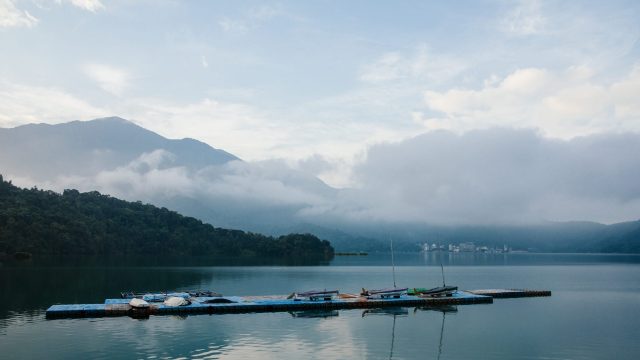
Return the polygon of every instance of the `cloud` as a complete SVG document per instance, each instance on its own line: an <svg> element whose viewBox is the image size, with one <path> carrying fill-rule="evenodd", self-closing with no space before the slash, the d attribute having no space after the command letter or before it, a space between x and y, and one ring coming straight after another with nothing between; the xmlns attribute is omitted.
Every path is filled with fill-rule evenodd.
<svg viewBox="0 0 640 360"><path fill-rule="evenodd" d="M275 111L266 111L244 103L224 102L209 98L190 103L183 103L154 98L134 98L126 100L126 104L111 112L134 121L144 127L170 138L193 137L205 142L215 147L224 149L246 160L287 159L291 165L318 154L331 165L319 173L310 172L335 186L346 186L350 184L349 169L352 162L360 155L367 144L406 137L407 132L399 129L390 129L385 125L365 121L361 122L346 121L322 110L328 108L322 104L313 104L296 108L292 107L283 112ZM305 166L300 169L306 171L311 168Z"/></svg>
<svg viewBox="0 0 640 360"><path fill-rule="evenodd" d="M451 56L431 53L426 45L419 45L413 54L403 54L399 52L389 52L383 55L372 63L364 65L361 69L359 79L364 82L374 84L391 81L404 80L417 80L425 82L439 82L450 79L463 71L467 66L464 62Z"/></svg>
<svg viewBox="0 0 640 360"><path fill-rule="evenodd" d="M70 3L72 5L84 10L95 13L98 11L106 9L100 0L56 0L57 3L60 4L64 2Z"/></svg>
<svg viewBox="0 0 640 360"><path fill-rule="evenodd" d="M640 138L638 133L592 135L567 141L548 139L534 130L493 129L472 131L459 135L446 131L434 131L397 143L374 146L369 150L366 160L353 170L360 187L348 201L352 204L359 204L358 211L348 210L348 204L343 204L346 215L392 221L409 221L433 223L483 224L492 223L508 224L543 221L591 220L612 222L637 219L640 209Z"/></svg>
<svg viewBox="0 0 640 360"><path fill-rule="evenodd" d="M33 27L37 25L39 20L33 16L27 11L20 10L16 8L14 2L10 0L0 0L0 28L5 27L25 27L29 28Z"/></svg>
<svg viewBox="0 0 640 360"><path fill-rule="evenodd" d="M63 90L57 88L20 85L0 81L0 127L11 127L29 123L39 123L43 122L52 124L69 121L71 119L88 119L105 116L109 113L103 109L92 105Z"/></svg>
<svg viewBox="0 0 640 360"><path fill-rule="evenodd" d="M251 159L263 159L267 157L267 150L275 144L286 143L287 134L265 118L264 114L250 106L239 103L226 103L207 98L197 102L189 103L173 103L162 99L146 98L136 98L128 102L120 112L126 117L133 119L142 126L172 138L195 137L212 145Z"/></svg>
<svg viewBox="0 0 640 360"><path fill-rule="evenodd" d="M117 96L121 96L129 84L130 75L126 71L112 66L94 63L95 64L89 64L84 66L84 71L92 80L96 81L103 90Z"/></svg>
<svg viewBox="0 0 640 360"><path fill-rule="evenodd" d="M209 220L215 223L238 227L242 224L250 226L263 222L281 226L294 219L325 212L330 206L330 200L333 194L332 189L313 177L292 169L283 161L266 161L254 162L232 161L222 165L206 167L194 170L190 170L176 161L175 155L161 148L151 152L142 154L136 159L113 169L99 171L86 175L79 175L73 171L53 176L45 183L33 181L29 176L22 175L4 174L22 186L37 186L58 191L68 188L74 188L83 191L95 190L127 200L148 202L182 211L188 215L203 218L212 213L220 215ZM255 214L256 219L247 221L247 214Z"/></svg>
<svg viewBox="0 0 640 360"><path fill-rule="evenodd" d="M512 35L521 36L538 34L543 32L547 23L547 19L542 14L539 0L523 0L505 16L501 23L501 30Z"/></svg>
<svg viewBox="0 0 640 360"><path fill-rule="evenodd" d="M402 141L371 146L364 158L351 168L356 187L339 190L328 187L311 174L325 172L334 166L330 160L316 156L292 164L281 160L253 161L232 161L225 164L198 168L187 166L169 151L162 149L140 154L133 160L108 168L91 169L85 164L75 164L77 169L57 170L45 184L30 180L28 173L3 174L22 186L37 186L60 191L66 188L76 188L82 191L96 190L127 200L140 200L168 207L222 225L255 230L261 224L263 229L300 223L332 224L411 223L434 224L520 224L547 221L590 220L604 222L617 222L637 219L640 207L640 133L610 133L580 137L569 140L550 139L531 129L492 128L458 134L448 131L433 131ZM87 164L99 162L101 153L87 152Z"/></svg>
<svg viewBox="0 0 640 360"><path fill-rule="evenodd" d="M640 94L640 64L634 67L629 76L611 85L610 88L611 97L614 99L615 109L614 108L616 118L622 119L631 118L636 118L640 117L640 103L638 100L638 94Z"/></svg>
<svg viewBox="0 0 640 360"><path fill-rule="evenodd" d="M16 7L14 1L10 0L0 0L0 28L17 27L25 27L30 28L34 27L39 23L39 19L38 19L25 10L21 10ZM58 4L62 4L63 2L67 2L86 11L95 12L105 9L105 7L100 0L54 0ZM38 3L35 4L41 9L45 9L47 8Z"/></svg>
<svg viewBox="0 0 640 360"><path fill-rule="evenodd" d="M169 138L196 138L218 148L224 149L246 160L261 160L277 158L286 158L292 163L321 153L331 166L318 174L335 185L344 186L350 185L349 172L350 164L362 151L365 144L384 140L402 138L397 132L389 133L385 126L368 123L343 123L325 122L322 116L313 118L309 115L316 108L290 112L288 117L264 111L243 103L224 102L208 98L193 102L177 102L159 98L119 98L118 103L114 105L97 106L61 89L40 87L0 82L0 127L11 127L31 123L59 123L77 119L84 120L116 115L127 118L144 127ZM310 167L302 167L303 171L310 171Z"/></svg>
<svg viewBox="0 0 640 360"><path fill-rule="evenodd" d="M636 65L627 75L620 79L606 83L596 80L595 71L585 66L572 67L562 72L558 72L537 68L528 68L516 70L501 80L489 79L480 90L464 89L452 89L445 91L425 91L425 101L428 109L442 115L435 115L421 119L428 128L441 128L459 131L497 126L522 127L538 128L550 136L566 138L606 131L640 130L640 110L633 98L640 87L640 66Z"/></svg>
<svg viewBox="0 0 640 360"><path fill-rule="evenodd" d="M283 10L282 6L261 5L263 6L253 7L237 18L224 17L219 20L218 24L223 31L227 33L243 34L259 27L266 22L278 17L296 21L301 21L300 17Z"/></svg>
<svg viewBox="0 0 640 360"><path fill-rule="evenodd" d="M178 163L172 154L162 149L143 154L128 164L86 176L67 174L60 175L44 187L59 190L70 187L86 190L96 190L129 200L138 200L173 207L190 202L199 203L198 208L186 206L177 209L202 218L212 215L235 225L273 221L273 225L294 222L325 223L333 221L367 223L380 221L440 224L520 224L547 221L589 220L607 222L635 220L640 212L640 156L640 133L594 135L567 140L555 140L546 138L534 130L494 129L472 131L461 135L446 131L433 131L401 142L381 144L371 147L365 159L352 169L358 186L347 190L333 190L312 176L296 170L284 161L230 162L222 165L190 170ZM328 165L322 158L312 158L297 167L310 167L314 171L324 171ZM252 214L256 218L246 222L246 214ZM33 185L20 179L14 179L22 185Z"/></svg>

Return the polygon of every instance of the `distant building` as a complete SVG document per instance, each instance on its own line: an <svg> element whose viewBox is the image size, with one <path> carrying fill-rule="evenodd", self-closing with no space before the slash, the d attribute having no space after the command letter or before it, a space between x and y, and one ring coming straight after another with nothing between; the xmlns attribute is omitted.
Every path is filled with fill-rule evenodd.
<svg viewBox="0 0 640 360"><path fill-rule="evenodd" d="M464 242L466 243L461 243L459 244L459 248L461 252L475 252L476 248L475 249L475 244L472 242Z"/></svg>

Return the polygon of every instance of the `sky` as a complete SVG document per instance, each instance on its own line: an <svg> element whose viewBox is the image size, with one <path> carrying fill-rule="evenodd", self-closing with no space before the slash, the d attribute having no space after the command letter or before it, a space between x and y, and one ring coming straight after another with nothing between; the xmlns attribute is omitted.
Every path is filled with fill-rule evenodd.
<svg viewBox="0 0 640 360"><path fill-rule="evenodd" d="M278 160L318 177L336 188L368 188L374 181L361 175L376 159L378 149L409 148L419 139L436 139L442 135L462 148L482 130L510 137L513 131L526 131L533 143L576 145L582 139L640 133L640 2L634 1L347 1L294 1L0 0L0 127L12 127L28 123L56 123L118 115L169 138L195 138L249 161ZM414 151L440 159L439 164L417 161L416 166L438 167L452 161L467 161L468 156L457 159L428 144ZM617 220L637 217L638 201L628 210L620 210L620 194L608 209L617 209L616 216L585 212L596 219ZM639 155L618 148L625 159L624 168L636 163ZM632 202L640 198L640 188L624 185ZM502 142L505 153L523 144ZM452 179L464 173L451 173Z"/></svg>

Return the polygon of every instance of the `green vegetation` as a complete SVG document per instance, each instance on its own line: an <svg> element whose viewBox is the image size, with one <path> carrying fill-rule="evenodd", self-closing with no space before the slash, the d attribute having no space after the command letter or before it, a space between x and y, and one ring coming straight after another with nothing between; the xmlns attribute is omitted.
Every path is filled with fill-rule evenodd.
<svg viewBox="0 0 640 360"><path fill-rule="evenodd" d="M147 254L170 255L200 255L234 257L299 257L321 259L333 258L334 250L330 243L310 234L291 234L275 238L253 233L217 228L191 217L186 217L170 210L139 202L128 202L95 192L80 193L76 190L65 190L63 194L35 189L21 189L4 180L0 174L0 253L11 254L20 252L39 254L90 254L94 255Z"/></svg>

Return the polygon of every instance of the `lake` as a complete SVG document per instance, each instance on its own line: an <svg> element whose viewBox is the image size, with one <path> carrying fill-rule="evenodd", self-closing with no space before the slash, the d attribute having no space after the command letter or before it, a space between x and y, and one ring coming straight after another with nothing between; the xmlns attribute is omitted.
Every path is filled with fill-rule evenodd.
<svg viewBox="0 0 640 360"><path fill-rule="evenodd" d="M465 305L435 309L400 308L383 311L348 310L315 312L172 316L152 316L148 319L110 318L45 320L46 307L56 303L100 303L124 290L179 290L198 288L212 289L227 295L283 294L317 288L337 288L344 292L356 292L363 288L390 287L393 282L388 254L338 257L327 264L307 266L281 266L277 260L262 266L246 266L239 262L223 262L213 259L120 259L36 258L26 263L6 263L0 266L0 358L97 359L131 358L150 359L390 359L639 359L640 353L640 256L620 255L544 254L446 254L441 255L447 283L465 289L500 288L550 289L554 294L548 298L498 299L487 305ZM399 286L432 287L441 285L440 254L396 254L396 280Z"/></svg>

